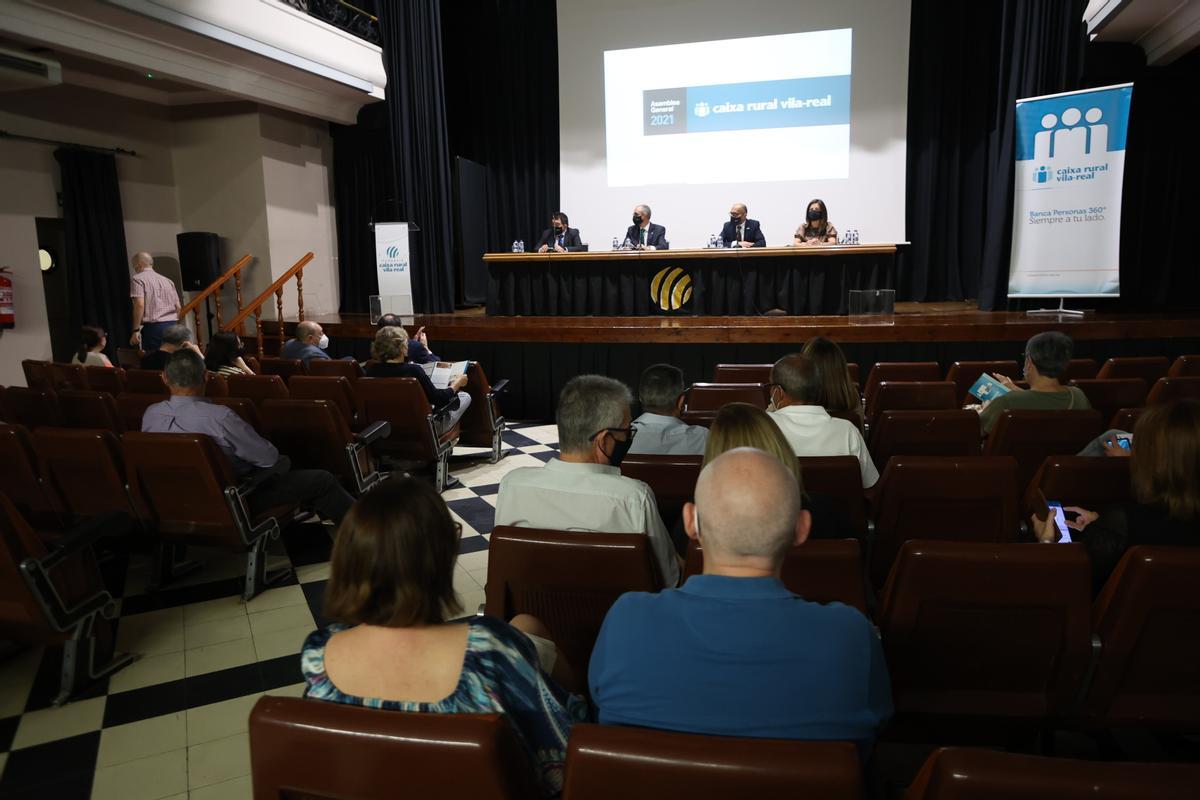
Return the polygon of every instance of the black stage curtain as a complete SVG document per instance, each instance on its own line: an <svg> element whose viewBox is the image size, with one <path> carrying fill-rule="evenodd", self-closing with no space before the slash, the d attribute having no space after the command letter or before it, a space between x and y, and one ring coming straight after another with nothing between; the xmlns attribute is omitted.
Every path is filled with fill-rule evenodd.
<svg viewBox="0 0 1200 800"><path fill-rule="evenodd" d="M443 0L443 35L447 97L454 99L447 107L451 153L486 165L488 172L487 244L489 251L508 251L513 240L522 239L531 250L553 211L572 211L559 208L559 125L556 3L552 0L482 0L465 9L462 3Z"/></svg>
<svg viewBox="0 0 1200 800"><path fill-rule="evenodd" d="M1087 0L1007 0L995 3L946 3L935 0L912 0L908 109L907 235L912 244L907 273L908 285L899 287L901 296L913 300L959 300L977 296L982 310L1005 308L1012 217L1015 102L1018 98L1078 89L1083 69L1085 30L1082 18Z"/></svg>
<svg viewBox="0 0 1200 800"><path fill-rule="evenodd" d="M368 297L378 292L374 238L371 224L375 221L399 220L386 104L375 104L362 108L355 126L334 125L330 126L333 143L336 227L338 242L338 272L340 312L368 312Z"/></svg>
<svg viewBox="0 0 1200 800"><path fill-rule="evenodd" d="M422 230L411 237L412 286L415 310L428 313L452 311L455 292L451 226L452 216L452 177L447 142L440 11L437 0L407 0L403 2L380 4L380 27L383 43L383 59L388 81L387 90L393 164L398 186L400 219L418 224ZM462 10L465 17L475 12ZM482 72L487 68L474 62Z"/></svg>
<svg viewBox="0 0 1200 800"><path fill-rule="evenodd" d="M54 152L61 171L63 217L67 255L67 263L71 265L69 292L71 325L77 331L82 324L99 325L107 331L111 349L127 344L131 334L131 309L129 297L129 270L115 155L63 147Z"/></svg>
<svg viewBox="0 0 1200 800"><path fill-rule="evenodd" d="M1142 50L1135 45L1093 42L1088 46L1086 86L1110 85L1130 81L1134 83L1126 156L1122 210L1121 273L1122 309L1142 311L1200 309L1200 276L1187 232L1195 222L1193 194L1200 179L1200 155L1195 148L1195 135L1179 119L1181 98L1194 96L1200 77L1200 49L1166 67L1147 67Z"/></svg>

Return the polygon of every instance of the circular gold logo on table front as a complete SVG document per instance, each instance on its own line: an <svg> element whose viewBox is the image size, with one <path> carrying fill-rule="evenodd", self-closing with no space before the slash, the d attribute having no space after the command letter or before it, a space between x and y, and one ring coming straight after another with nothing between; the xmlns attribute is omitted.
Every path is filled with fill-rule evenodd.
<svg viewBox="0 0 1200 800"><path fill-rule="evenodd" d="M692 280L689 274L679 267L666 267L656 274L651 281L650 291L652 301L660 308L665 311L675 311L681 309L692 297Z"/></svg>

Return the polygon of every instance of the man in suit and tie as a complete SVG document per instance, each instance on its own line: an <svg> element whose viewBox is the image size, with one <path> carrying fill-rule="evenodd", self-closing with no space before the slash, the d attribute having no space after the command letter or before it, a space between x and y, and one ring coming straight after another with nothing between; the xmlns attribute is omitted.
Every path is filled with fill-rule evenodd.
<svg viewBox="0 0 1200 800"><path fill-rule="evenodd" d="M582 250L582 245L578 229L569 227L567 214L561 211L554 213L551 217L551 227L544 231L538 245L538 252L546 252L550 250L557 252L574 252Z"/></svg>
<svg viewBox="0 0 1200 800"><path fill-rule="evenodd" d="M747 218L748 211L746 205L742 203L735 203L730 210L730 221L724 224L721 234L721 238L725 247L765 247L766 243L759 221Z"/></svg>
<svg viewBox="0 0 1200 800"><path fill-rule="evenodd" d="M644 204L635 206L632 219L633 223L627 230L626 237L633 245L634 249L641 250L665 250L670 248L666 238L665 226L650 223L651 213L650 207Z"/></svg>

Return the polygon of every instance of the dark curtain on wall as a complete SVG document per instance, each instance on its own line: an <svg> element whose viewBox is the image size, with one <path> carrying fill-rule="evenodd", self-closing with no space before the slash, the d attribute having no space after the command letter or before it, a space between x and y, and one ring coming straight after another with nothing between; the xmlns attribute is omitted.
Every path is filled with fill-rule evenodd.
<svg viewBox="0 0 1200 800"><path fill-rule="evenodd" d="M422 230L411 237L412 286L415 310L432 313L452 311L455 291L451 227L452 178L447 142L440 11L438 0L406 0L402 2L380 4L380 26L387 83L387 108L400 220L416 223ZM487 63L476 62L476 68L486 72Z"/></svg>
<svg viewBox="0 0 1200 800"><path fill-rule="evenodd" d="M1200 182L1200 158L1194 132L1181 120L1181 98L1194 97L1200 81L1200 50L1164 67L1146 67L1143 53L1136 45L1095 43L1089 44L1085 85L1100 86L1132 81L1134 85L1127 142L1122 208L1121 265L1121 307L1139 311L1200 309L1200 275L1189 235L1195 225L1195 188Z"/></svg>
<svg viewBox="0 0 1200 800"><path fill-rule="evenodd" d="M912 244L906 286L900 287L902 296L918 301L977 297L985 311L1005 307L1012 217L1015 102L1018 98L1078 89L1082 75L1085 34L1082 18L1086 0L1008 0L985 3L945 3L938 0L912 0L908 117L907 233Z"/></svg>
<svg viewBox="0 0 1200 800"><path fill-rule="evenodd" d="M377 293L377 280L373 222L400 220L396 206L396 185L392 160L387 106L381 103L363 107L355 126L331 125L334 160L334 190L338 245L340 312L367 313L369 296Z"/></svg>
<svg viewBox="0 0 1200 800"><path fill-rule="evenodd" d="M115 156L66 147L54 151L61 171L63 218L68 263L72 270L69 283L70 319L76 332L82 324L100 325L108 332L110 347L125 346L131 334L131 307L129 297L129 272L121 202Z"/></svg>
<svg viewBox="0 0 1200 800"><path fill-rule="evenodd" d="M559 130L557 25L555 0L478 0L465 12L462 3L443 0L443 39L447 97L452 99L447 108L451 153L484 164L488 173L487 235L488 251L504 251L517 239L523 239L530 250L554 211L572 211L559 208Z"/></svg>

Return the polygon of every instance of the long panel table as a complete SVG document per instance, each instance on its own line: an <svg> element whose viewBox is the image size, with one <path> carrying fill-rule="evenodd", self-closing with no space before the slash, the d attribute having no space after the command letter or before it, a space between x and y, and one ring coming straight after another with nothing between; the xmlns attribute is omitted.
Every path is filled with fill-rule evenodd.
<svg viewBox="0 0 1200 800"><path fill-rule="evenodd" d="M549 253L494 253L483 256L489 272L487 314L505 316L638 316L667 314L751 316L779 308L790 315L846 315L849 290L895 288L896 244L797 247Z"/></svg>

